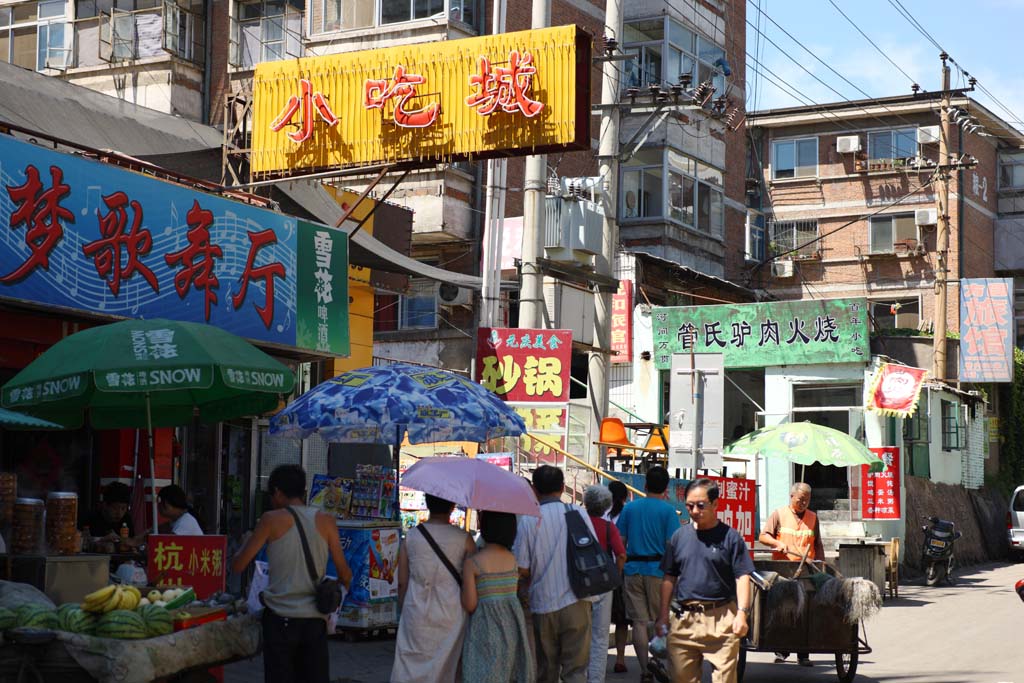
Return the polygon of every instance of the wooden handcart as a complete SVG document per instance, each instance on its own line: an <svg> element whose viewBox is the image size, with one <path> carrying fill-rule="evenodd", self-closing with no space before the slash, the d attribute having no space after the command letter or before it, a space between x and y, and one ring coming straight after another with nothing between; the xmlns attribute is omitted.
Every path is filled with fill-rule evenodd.
<svg viewBox="0 0 1024 683"><path fill-rule="evenodd" d="M753 601L748 635L742 640L737 682L743 682L747 652L783 652L834 655L836 664L836 675L841 683L849 683L854 680L860 655L872 652L865 635L860 636L861 625L847 623L842 610L834 606L821 606L814 602L815 585L808 575L804 574L797 579L803 584L807 598L804 610L795 624L784 624L772 620L765 592L754 585L753 590ZM777 572L780 577L791 578L798 572L801 563L771 560L755 560L755 567L758 573Z"/></svg>

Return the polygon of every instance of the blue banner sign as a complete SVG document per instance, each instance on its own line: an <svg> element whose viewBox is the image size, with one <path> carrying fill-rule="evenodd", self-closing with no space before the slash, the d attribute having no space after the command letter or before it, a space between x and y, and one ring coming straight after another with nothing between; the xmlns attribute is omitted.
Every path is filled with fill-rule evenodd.
<svg viewBox="0 0 1024 683"><path fill-rule="evenodd" d="M347 239L339 231L106 164L54 151L0 134L0 297L118 318L161 318L208 323L254 341L344 355L348 353ZM300 280L298 263L317 263L322 274ZM300 254L306 244L317 253Z"/></svg>

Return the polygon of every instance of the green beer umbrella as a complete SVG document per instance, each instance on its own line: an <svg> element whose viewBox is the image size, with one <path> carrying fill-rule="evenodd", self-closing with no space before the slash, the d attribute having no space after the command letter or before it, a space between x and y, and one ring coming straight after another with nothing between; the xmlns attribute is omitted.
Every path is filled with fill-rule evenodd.
<svg viewBox="0 0 1024 683"><path fill-rule="evenodd" d="M19 410L70 427L80 426L87 416L91 425L97 429L146 428L150 434L150 466L153 474L152 428L190 424L196 409L203 422L214 422L275 409L282 395L292 392L295 378L291 370L239 337L210 325L157 319L152 320L128 320L81 331L58 342L3 386L0 397L3 407Z"/></svg>
<svg viewBox="0 0 1024 683"><path fill-rule="evenodd" d="M767 458L784 458L794 463L806 466L816 462L825 465L842 466L877 465L882 463L881 459L870 451L864 444L849 435L834 429L809 422L798 422L766 427L745 435L724 449L724 454L749 456L760 455Z"/></svg>

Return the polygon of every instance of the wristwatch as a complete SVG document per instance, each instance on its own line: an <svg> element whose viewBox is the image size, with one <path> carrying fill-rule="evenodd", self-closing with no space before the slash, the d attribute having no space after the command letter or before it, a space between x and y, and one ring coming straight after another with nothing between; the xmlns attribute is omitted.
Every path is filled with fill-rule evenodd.
<svg viewBox="0 0 1024 683"><path fill-rule="evenodd" d="M749 607L742 607L738 608L740 612L743 612L749 615L751 608Z"/></svg>

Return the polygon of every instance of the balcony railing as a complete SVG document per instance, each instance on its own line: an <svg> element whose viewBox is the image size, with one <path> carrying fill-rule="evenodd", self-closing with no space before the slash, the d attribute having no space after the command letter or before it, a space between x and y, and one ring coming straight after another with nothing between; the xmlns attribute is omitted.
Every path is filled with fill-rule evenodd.
<svg viewBox="0 0 1024 683"><path fill-rule="evenodd" d="M68 67L87 67L129 62L142 59L172 55L201 66L205 57L205 28L203 14L184 8L172 0L165 0L160 7L125 12L114 8L98 16L75 20L74 25L73 63Z"/></svg>

